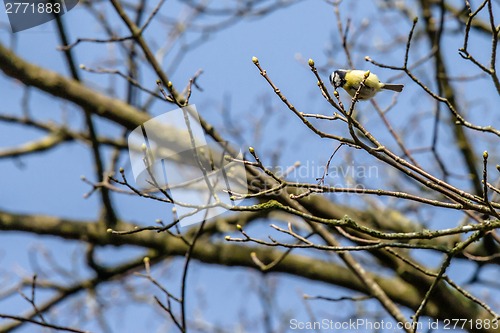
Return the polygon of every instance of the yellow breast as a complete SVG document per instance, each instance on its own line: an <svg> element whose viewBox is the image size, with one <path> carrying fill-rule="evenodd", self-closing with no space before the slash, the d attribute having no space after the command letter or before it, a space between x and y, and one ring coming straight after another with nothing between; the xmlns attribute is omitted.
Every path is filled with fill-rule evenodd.
<svg viewBox="0 0 500 333"><path fill-rule="evenodd" d="M346 83L343 88L348 92L350 96L354 97L360 85L364 81L364 76L366 72L361 70L352 70L346 74ZM375 74L370 73L368 77L365 82L365 86L361 88L358 99L368 99L374 96L383 86L383 85Z"/></svg>

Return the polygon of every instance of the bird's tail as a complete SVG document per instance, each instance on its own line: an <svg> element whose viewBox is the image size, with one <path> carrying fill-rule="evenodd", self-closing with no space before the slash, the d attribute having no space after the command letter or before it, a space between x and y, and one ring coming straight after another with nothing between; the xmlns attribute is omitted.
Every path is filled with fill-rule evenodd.
<svg viewBox="0 0 500 333"><path fill-rule="evenodd" d="M383 89L389 90L397 92L401 92L403 90L404 86L405 85L399 84L384 84Z"/></svg>

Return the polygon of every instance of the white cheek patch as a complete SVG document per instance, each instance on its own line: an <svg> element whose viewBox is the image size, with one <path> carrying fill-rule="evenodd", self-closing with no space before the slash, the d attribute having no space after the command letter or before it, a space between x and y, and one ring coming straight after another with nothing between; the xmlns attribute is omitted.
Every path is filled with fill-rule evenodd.
<svg viewBox="0 0 500 333"><path fill-rule="evenodd" d="M333 82L334 80L334 86L336 87L340 87L342 84L342 80L338 74L335 74L334 77Z"/></svg>

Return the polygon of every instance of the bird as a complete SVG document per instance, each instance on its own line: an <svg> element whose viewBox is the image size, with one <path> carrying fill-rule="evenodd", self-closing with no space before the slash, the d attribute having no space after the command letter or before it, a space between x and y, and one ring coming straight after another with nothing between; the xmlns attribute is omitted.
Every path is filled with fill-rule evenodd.
<svg viewBox="0 0 500 333"><path fill-rule="evenodd" d="M378 76L368 71L349 69L338 69L331 73L330 78L330 83L334 86L335 90L341 86L351 97L354 97L364 79L366 74L369 73L367 78L357 97L358 100L367 100L373 97L381 90L389 90L397 92L402 92L404 85L400 84L389 84L380 82Z"/></svg>

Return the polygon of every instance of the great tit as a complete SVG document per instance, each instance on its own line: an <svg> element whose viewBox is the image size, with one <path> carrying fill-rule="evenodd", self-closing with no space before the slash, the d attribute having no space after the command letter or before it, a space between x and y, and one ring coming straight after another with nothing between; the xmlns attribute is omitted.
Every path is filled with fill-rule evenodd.
<svg viewBox="0 0 500 333"><path fill-rule="evenodd" d="M363 82L366 71L360 70L350 70L340 69L333 72L330 76L330 81L335 89L342 87L350 96L354 97L361 83ZM360 100L366 100L371 98L382 89L395 91L396 92L402 92L404 85L400 84L392 84L382 83L374 73L370 73L359 93L358 98Z"/></svg>

